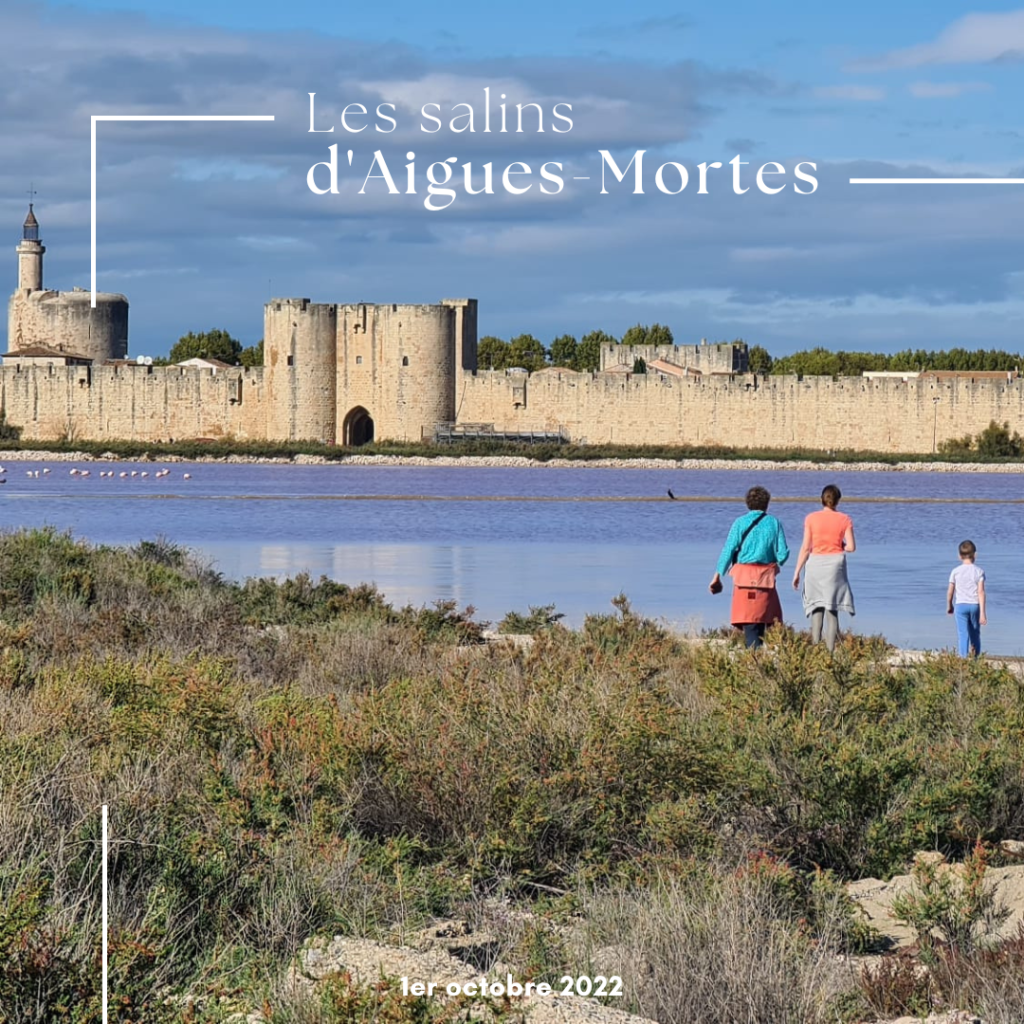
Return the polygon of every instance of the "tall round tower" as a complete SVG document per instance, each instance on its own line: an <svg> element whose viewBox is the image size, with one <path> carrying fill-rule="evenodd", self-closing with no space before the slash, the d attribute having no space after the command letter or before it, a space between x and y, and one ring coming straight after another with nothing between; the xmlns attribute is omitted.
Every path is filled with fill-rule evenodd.
<svg viewBox="0 0 1024 1024"><path fill-rule="evenodd" d="M264 381L268 406L268 438L272 440L310 440L334 443L336 436L336 379L337 307L332 304L316 304L305 298L273 299L265 305L264 348Z"/></svg>
<svg viewBox="0 0 1024 1024"><path fill-rule="evenodd" d="M18 246L19 267L18 290L30 292L43 290L43 256L45 249L39 239L39 225L31 203L23 227L22 239Z"/></svg>
<svg viewBox="0 0 1024 1024"><path fill-rule="evenodd" d="M39 239L39 225L31 203L18 247L18 285L9 302L8 325L8 345L11 353L60 354L88 358L97 363L126 358L128 342L128 301L122 294L97 293L95 309L91 304L90 292L78 288L70 292L48 291L43 285L43 255L46 251Z"/></svg>

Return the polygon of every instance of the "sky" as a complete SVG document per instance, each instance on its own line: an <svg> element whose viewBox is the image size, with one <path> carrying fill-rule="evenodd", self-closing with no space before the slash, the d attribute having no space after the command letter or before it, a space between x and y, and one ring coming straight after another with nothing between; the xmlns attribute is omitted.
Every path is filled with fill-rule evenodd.
<svg viewBox="0 0 1024 1024"><path fill-rule="evenodd" d="M780 355L812 345L878 351L959 346L1024 350L1024 185L851 185L850 177L1024 177L1024 7L990 2L981 8L942 0L833 4L732 2L728 4L572 2L343 4L313 0L0 1L3 85L0 101L0 223L8 240L8 292L16 282L15 246L33 188L50 288L89 287L91 114L273 114L273 123L101 123L98 132L98 288L129 296L131 354L162 355L185 332L224 328L248 345L262 337L262 305L272 297L301 296L320 302L430 302L468 296L480 300L480 332L507 338L527 331L542 340L601 329L618 336L634 323L668 323L679 343L742 338ZM337 193L314 194L307 174L338 145ZM427 194L427 165L453 159L455 199ZM523 132L498 132L500 94L514 117L515 103L540 105L545 131L538 133L535 108L525 108ZM621 169L642 149L642 194L635 194L632 168L619 183L600 154L605 150ZM473 107L475 132L450 130L455 103ZM463 176L480 189L486 163L493 165L494 194L467 195ZM700 163L722 163L698 191ZM798 163L818 182L814 192L793 175ZM730 161L739 157L742 194L736 194ZM373 153L379 152L395 184L392 194ZM323 166L312 179L319 189L330 183ZM482 131L488 89L492 132ZM561 188L539 174L543 164L561 180Z"/></svg>

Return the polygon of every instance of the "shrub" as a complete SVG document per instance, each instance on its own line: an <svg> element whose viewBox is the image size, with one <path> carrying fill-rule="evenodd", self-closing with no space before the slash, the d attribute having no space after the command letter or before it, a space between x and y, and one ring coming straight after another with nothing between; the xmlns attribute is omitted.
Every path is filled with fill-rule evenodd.
<svg viewBox="0 0 1024 1024"><path fill-rule="evenodd" d="M970 454L974 449L974 439L972 435L968 434L960 438L952 438L939 442L937 451L941 454L951 456L964 456Z"/></svg>
<svg viewBox="0 0 1024 1024"><path fill-rule="evenodd" d="M648 1019L666 1021L701 1021L710 1024L732 1024L740 1020L755 1024L799 1021L809 1024L834 1020L830 1007L853 981L838 962L830 922L823 921L823 930L813 939L792 914L793 909L770 880L751 872L732 877L716 872L695 872L681 879L663 877L645 891L597 893L585 901L586 941L578 972L621 976L630 1009Z"/></svg>
<svg viewBox="0 0 1024 1024"><path fill-rule="evenodd" d="M1019 433L1015 431L1011 434L1008 422L1001 425L992 420L989 425L977 436L977 451L983 456L993 458L1019 458L1024 452L1024 440Z"/></svg>
<svg viewBox="0 0 1024 1024"><path fill-rule="evenodd" d="M530 606L528 615L511 611L507 613L498 625L498 632L504 634L534 634L543 630L549 629L564 617L564 613L556 613L554 604L542 606Z"/></svg>
<svg viewBox="0 0 1024 1024"><path fill-rule="evenodd" d="M987 852L980 842L961 864L950 865L936 855L923 855L916 858L912 872L915 888L894 898L891 910L895 917L915 929L919 942L926 946L931 946L934 931L939 931L954 954L969 954L975 949L979 937L995 928L1010 915L1009 907L996 906L994 894L986 884Z"/></svg>

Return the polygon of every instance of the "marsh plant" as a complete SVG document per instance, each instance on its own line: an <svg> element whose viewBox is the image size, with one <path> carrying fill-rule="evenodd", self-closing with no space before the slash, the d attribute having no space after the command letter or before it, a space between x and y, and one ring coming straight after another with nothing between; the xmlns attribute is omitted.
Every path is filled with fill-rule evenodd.
<svg viewBox="0 0 1024 1024"><path fill-rule="evenodd" d="M764 656L685 643L636 613L622 596L571 631L546 608L530 610L533 645L482 644L482 624L451 604L395 609L374 588L313 579L228 581L189 553L158 539L132 548L93 547L51 530L0 535L0 1020L7 1024L99 1020L99 806L110 806L111 978L121 1022L216 1021L235 1011L263 1008L271 1021L440 1020L439 1014L383 992L387 1014L338 981L322 1001L299 1003L279 986L285 966L308 938L340 934L387 938L470 908L506 907L503 957L515 970L536 976L604 961L621 963L628 996L615 1004L676 1020L696 1014L696 998L716 1000L725 1016L815 1022L869 1011L870 1001L852 976L845 981L830 968L832 954L870 948L872 937L840 898L843 879L900 872L919 849L939 848L953 859L1024 830L1024 683L1009 671L943 656L891 669L880 641L853 641L829 659L796 633L776 631ZM966 1009L996 998L997 972L979 967L975 988L962 986ZM1003 956L1003 1001L1013 996L1015 947L980 949L971 959ZM716 982L708 974L716 961L737 966Z"/></svg>

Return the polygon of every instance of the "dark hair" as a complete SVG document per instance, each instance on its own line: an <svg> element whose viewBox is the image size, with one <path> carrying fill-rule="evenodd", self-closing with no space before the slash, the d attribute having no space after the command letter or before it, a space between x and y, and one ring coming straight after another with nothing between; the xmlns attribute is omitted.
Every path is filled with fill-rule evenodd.
<svg viewBox="0 0 1024 1024"><path fill-rule="evenodd" d="M754 486L747 491L745 498L745 502L749 510L767 511L771 496L766 488L759 486Z"/></svg>
<svg viewBox="0 0 1024 1024"><path fill-rule="evenodd" d="M976 553L976 545L969 539L961 542L959 546L959 553L962 558L967 557L973 559Z"/></svg>
<svg viewBox="0 0 1024 1024"><path fill-rule="evenodd" d="M824 487L821 494L821 499L823 506L831 509L835 509L841 499L841 490L835 485L830 484Z"/></svg>

